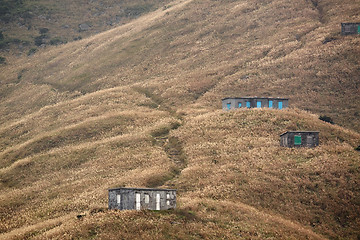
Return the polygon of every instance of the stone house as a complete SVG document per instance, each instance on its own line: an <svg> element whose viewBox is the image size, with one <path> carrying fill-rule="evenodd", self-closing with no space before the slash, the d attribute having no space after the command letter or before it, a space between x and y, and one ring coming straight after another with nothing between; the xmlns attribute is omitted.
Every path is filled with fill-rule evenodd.
<svg viewBox="0 0 360 240"><path fill-rule="evenodd" d="M176 206L176 190L172 189L163 189L141 188L114 188L108 190L108 195L109 199L108 203L109 209L130 210L140 210L144 209L157 210L161 210L174 209Z"/></svg>
<svg viewBox="0 0 360 240"><path fill-rule="evenodd" d="M344 35L360 34L360 23L341 23L341 34Z"/></svg>
<svg viewBox="0 0 360 240"><path fill-rule="evenodd" d="M296 147L307 147L311 148L315 147L319 145L319 132L317 131L288 131L280 135L280 146L285 147L291 147L289 148Z"/></svg>
<svg viewBox="0 0 360 240"><path fill-rule="evenodd" d="M266 108L281 109L286 108L288 107L289 99L285 98L279 98L259 97L237 97L233 98L226 98L222 99L222 108L226 110L241 108Z"/></svg>

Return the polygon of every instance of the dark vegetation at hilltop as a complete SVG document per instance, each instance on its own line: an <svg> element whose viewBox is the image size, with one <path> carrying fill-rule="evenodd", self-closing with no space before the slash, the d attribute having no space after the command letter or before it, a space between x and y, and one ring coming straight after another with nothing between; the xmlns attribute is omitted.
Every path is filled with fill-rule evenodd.
<svg viewBox="0 0 360 240"><path fill-rule="evenodd" d="M16 15L23 16L28 16L23 14L26 13L28 14L29 9L25 9L23 8L23 4L24 0L0 0L0 20L6 22L4 23L9 23Z"/></svg>
<svg viewBox="0 0 360 240"><path fill-rule="evenodd" d="M116 25L120 25L128 22L131 20L165 5L169 0L162 1L158 0L144 1L145 0L122 1L117 1L113 0L107 1L90 1L86 0L72 1L68 0L60 1L51 0L47 1L37 0L0 0L0 28L3 32L4 39L0 39L0 50L11 50L11 53L23 53L34 47L63 44L69 41L79 40L83 38L108 29ZM37 37L35 33L43 29L48 29L47 33L41 33ZM85 24L92 27L79 28L80 24Z"/></svg>
<svg viewBox="0 0 360 240"><path fill-rule="evenodd" d="M318 118L321 120L329 123L334 124L334 123L331 117L324 115L322 115Z"/></svg>

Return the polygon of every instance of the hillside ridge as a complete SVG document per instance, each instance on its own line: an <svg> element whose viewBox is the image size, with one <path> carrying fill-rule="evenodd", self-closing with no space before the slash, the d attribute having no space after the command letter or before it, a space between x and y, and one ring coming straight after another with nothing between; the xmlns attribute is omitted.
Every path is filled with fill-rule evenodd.
<svg viewBox="0 0 360 240"><path fill-rule="evenodd" d="M333 0L314 1L268 0L264 1L224 0L177 0L110 30L66 44L44 48L31 55L8 60L6 65L0 65L0 234L0 238L59 239L176 239L355 239L359 237L360 184L360 157L357 148L360 144L358 117L360 113L358 36L341 36L339 26L341 21L356 21L360 7L356 1L346 0L340 4ZM107 189L115 187L168 187L177 189L177 209L169 211L107 211ZM286 109L240 109L228 111L221 109L221 99L230 96L286 97L290 99L290 107ZM284 131L315 130L320 132L320 145L315 148L280 148L279 135ZM319 115L331 117L335 125L319 120Z"/></svg>

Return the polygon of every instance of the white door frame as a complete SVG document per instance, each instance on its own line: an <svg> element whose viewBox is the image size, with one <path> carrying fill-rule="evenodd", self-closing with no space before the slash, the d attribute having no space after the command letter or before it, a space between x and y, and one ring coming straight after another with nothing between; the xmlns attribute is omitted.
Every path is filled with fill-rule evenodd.
<svg viewBox="0 0 360 240"><path fill-rule="evenodd" d="M136 210L141 210L141 200L140 195L141 197L140 193L137 193L135 194L136 198Z"/></svg>

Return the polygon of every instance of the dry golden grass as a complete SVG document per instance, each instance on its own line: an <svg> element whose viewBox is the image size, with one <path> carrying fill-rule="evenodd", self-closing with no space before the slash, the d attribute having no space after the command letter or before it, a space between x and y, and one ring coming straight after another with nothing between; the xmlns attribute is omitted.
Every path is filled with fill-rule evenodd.
<svg viewBox="0 0 360 240"><path fill-rule="evenodd" d="M338 34L340 21L357 21L355 14L359 8L358 1L346 1L338 5L335 0L320 1L316 7L309 1L274 0L270 1L240 1L180 0L170 3L171 7L150 13L122 26L83 40L43 50L31 57L12 60L0 72L0 239L86 239L90 238L107 239L127 238L148 239L355 239L360 236L359 152L353 149L360 144L359 125L359 60L357 36L342 37ZM163 212L107 211L107 189L121 186L178 188L179 209L175 211ZM282 111L261 109L230 111L219 110L221 97L244 95L281 96L290 97L291 110ZM289 130L320 130L320 146L314 149L289 149L279 147L279 134ZM320 114L330 115L338 123L353 130L317 120ZM327 36L336 39L326 44L321 43ZM172 149L179 153L175 159L168 155ZM83 220L76 220L76 214L87 213Z"/></svg>
<svg viewBox="0 0 360 240"><path fill-rule="evenodd" d="M342 236L347 236L357 232L359 205L358 199L359 193L354 187L359 180L359 154L354 149L360 138L359 134L349 131L341 133L339 128L318 120L313 116L301 111L239 110L239 111L207 113L190 119L185 126L172 133L185 143L184 149L188 157L188 167L183 170L177 183L179 189L184 189L185 195L189 197L198 197L224 200L239 201L264 210L279 214L287 219L298 221L305 225L311 226L318 232L334 237L338 235L340 230ZM320 146L314 149L288 149L279 147L279 135L286 130L295 130L311 129L320 131Z"/></svg>

